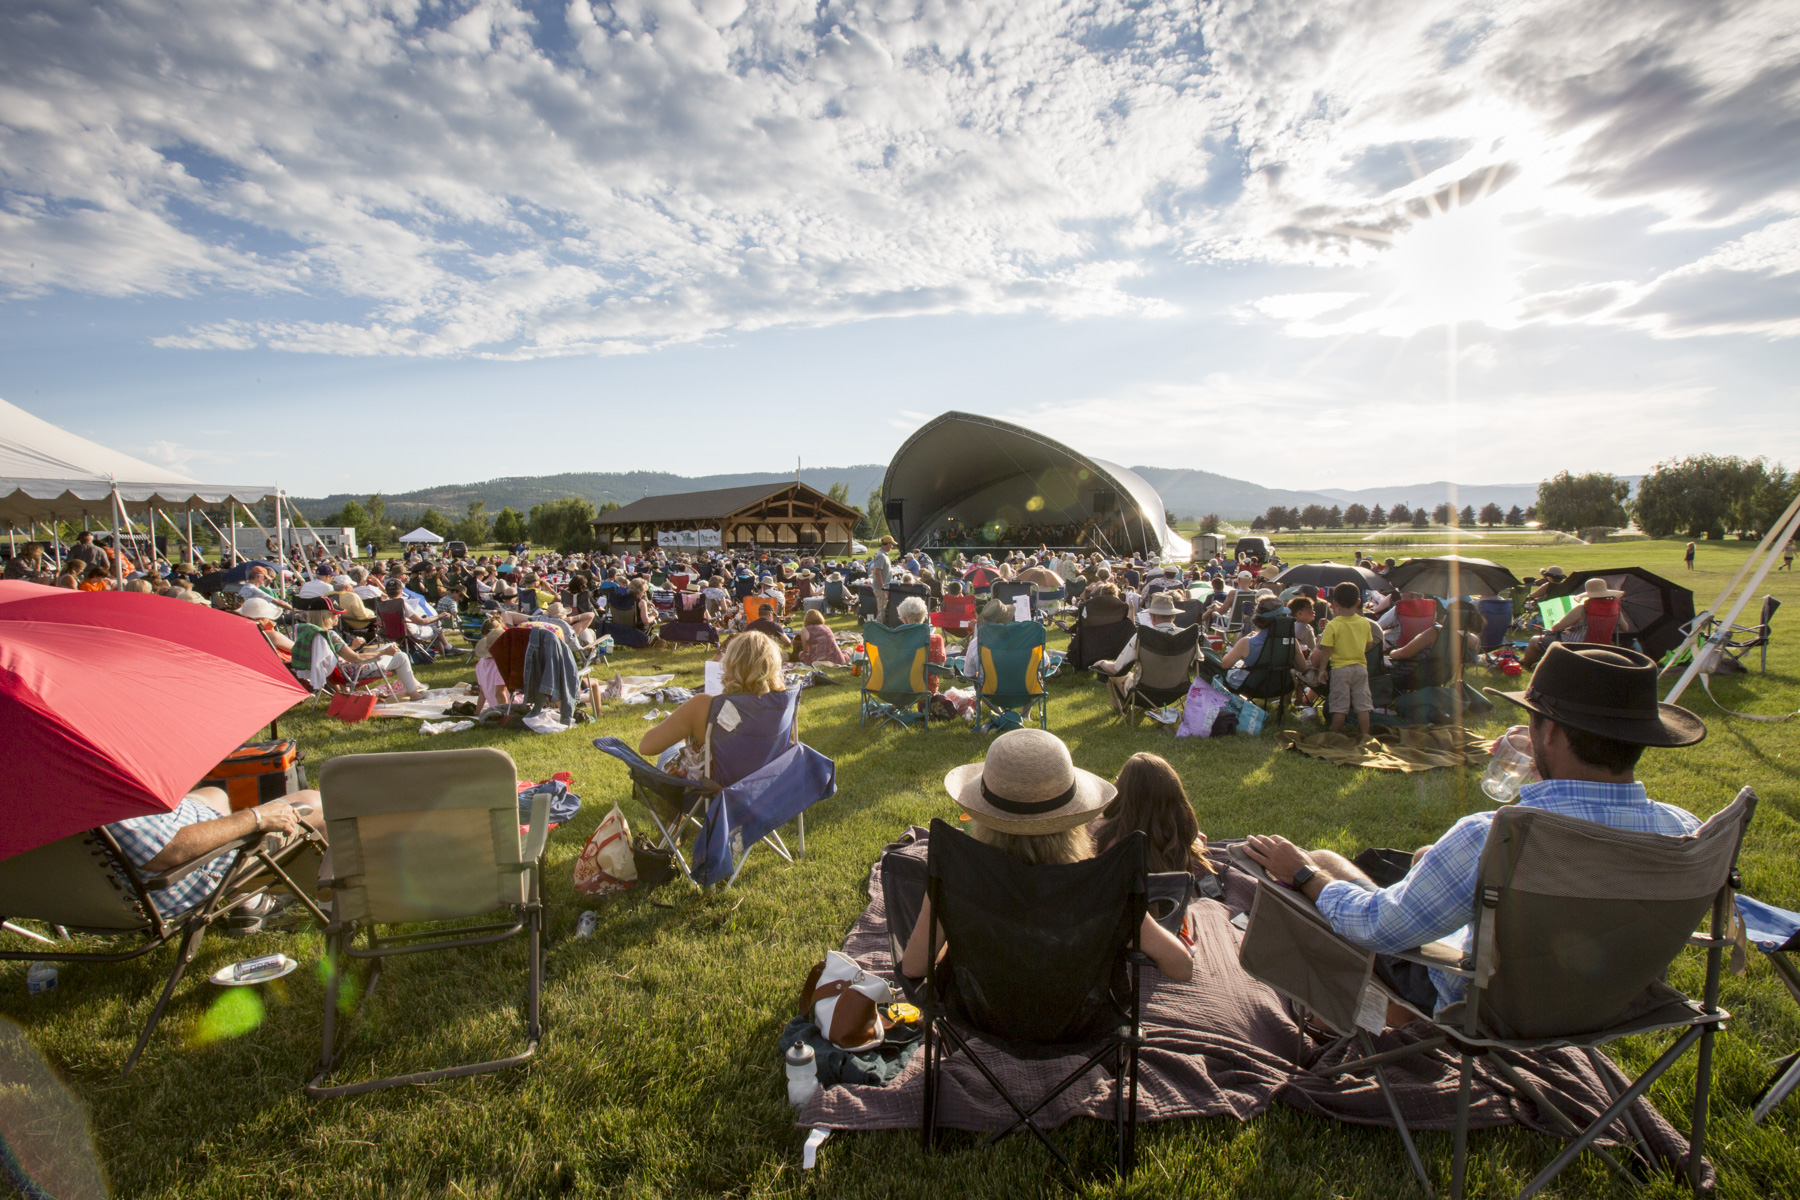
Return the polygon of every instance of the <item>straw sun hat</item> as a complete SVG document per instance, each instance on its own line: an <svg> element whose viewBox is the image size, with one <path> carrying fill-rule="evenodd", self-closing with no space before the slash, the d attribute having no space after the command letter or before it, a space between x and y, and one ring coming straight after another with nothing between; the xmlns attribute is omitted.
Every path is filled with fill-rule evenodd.
<svg viewBox="0 0 1800 1200"><path fill-rule="evenodd" d="M945 776L945 787L961 808L990 828L1012 834L1049 834L1083 825L1095 819L1116 794L1115 786L1098 776L1074 766L1069 750L1060 738L1046 731L1026 728L1003 733L989 747L985 761L956 767Z"/></svg>

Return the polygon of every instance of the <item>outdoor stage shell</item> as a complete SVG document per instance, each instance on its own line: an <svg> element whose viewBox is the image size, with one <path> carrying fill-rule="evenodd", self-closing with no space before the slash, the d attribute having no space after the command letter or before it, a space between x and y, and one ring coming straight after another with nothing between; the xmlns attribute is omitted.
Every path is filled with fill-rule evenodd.
<svg viewBox="0 0 1800 1200"><path fill-rule="evenodd" d="M1116 464L1081 453L1037 432L995 418L950 411L930 420L905 441L888 466L881 492L885 502L900 502L899 536L907 546L1059 544L1162 557L1189 557L1189 544L1166 525L1164 504L1156 490L1135 473ZM1029 535L1058 527L1077 536L1057 538Z"/></svg>

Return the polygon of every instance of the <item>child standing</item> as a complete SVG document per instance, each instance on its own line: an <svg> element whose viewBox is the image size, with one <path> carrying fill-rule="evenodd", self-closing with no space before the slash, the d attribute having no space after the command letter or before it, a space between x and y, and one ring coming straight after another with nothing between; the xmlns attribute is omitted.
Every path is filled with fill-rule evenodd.
<svg viewBox="0 0 1800 1200"><path fill-rule="evenodd" d="M1331 592L1332 619L1327 623L1309 664L1315 672L1330 662L1330 731L1341 732L1347 711L1355 711L1361 739L1369 738L1372 703L1365 654L1371 641L1380 636L1376 625L1361 614L1362 593L1355 583L1341 582Z"/></svg>

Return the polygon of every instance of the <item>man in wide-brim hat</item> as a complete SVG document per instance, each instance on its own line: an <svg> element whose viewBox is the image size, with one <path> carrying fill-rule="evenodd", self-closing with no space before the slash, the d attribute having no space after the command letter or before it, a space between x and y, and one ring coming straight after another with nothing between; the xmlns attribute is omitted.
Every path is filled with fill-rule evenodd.
<svg viewBox="0 0 1800 1200"><path fill-rule="evenodd" d="M1093 856L1094 844L1085 827L1099 816L1118 793L1112 783L1075 765L1064 741L1046 730L1025 728L1003 733L990 744L984 761L954 768L945 776L945 789L969 818L969 834L1020 862L1033 866L1075 862ZM1146 914L1138 931L1142 949L1164 973L1179 981L1192 978L1193 951ZM914 978L925 975L931 909L928 897L921 909L901 958L901 971ZM1045 914L1049 920L1067 920L1067 914Z"/></svg>
<svg viewBox="0 0 1800 1200"><path fill-rule="evenodd" d="M1522 786L1517 803L1624 830L1683 837L1700 828L1700 819L1679 807L1650 800L1634 769L1645 747L1689 747L1705 738L1705 725L1690 711L1658 700L1656 661L1634 651L1606 646L1553 644L1525 691L1489 693L1524 708L1530 715L1530 740L1540 781ZM1279 881L1305 893L1340 934L1381 954L1377 970L1411 1002L1429 1012L1461 999L1465 981L1451 973L1432 970L1427 977L1386 956L1453 935L1465 945L1483 850L1493 814L1487 811L1462 818L1435 843L1419 852L1405 880L1380 890L1352 863L1329 851L1303 851L1279 836L1250 838L1245 849Z"/></svg>

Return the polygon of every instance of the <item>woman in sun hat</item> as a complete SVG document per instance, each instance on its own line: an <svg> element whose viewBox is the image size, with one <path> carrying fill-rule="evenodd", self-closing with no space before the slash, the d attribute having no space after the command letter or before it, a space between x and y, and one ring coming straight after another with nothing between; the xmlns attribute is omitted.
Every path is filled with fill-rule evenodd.
<svg viewBox="0 0 1800 1200"><path fill-rule="evenodd" d="M1593 577L1585 581L1582 594L1568 612L1544 633L1533 638L1520 655L1521 664L1528 669L1534 666L1555 642L1578 643L1593 641L1611 645L1618 622L1618 601L1624 592L1610 587L1603 577Z"/></svg>
<svg viewBox="0 0 1800 1200"><path fill-rule="evenodd" d="M1089 826L1116 796L1116 787L1099 776L1075 766L1065 743L1049 731L1026 728L1003 733L990 745L984 762L957 766L945 776L945 788L970 819L969 835L1029 866L1065 864L1092 858L1096 852ZM1141 948L1169 978L1184 981L1192 977L1194 957L1181 941L1146 915L1140 931ZM907 976L918 978L925 974L931 907L927 897L905 947L900 967ZM939 944L947 948L940 931Z"/></svg>

